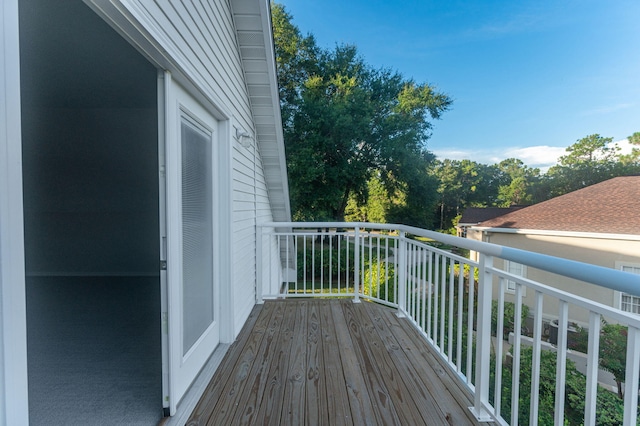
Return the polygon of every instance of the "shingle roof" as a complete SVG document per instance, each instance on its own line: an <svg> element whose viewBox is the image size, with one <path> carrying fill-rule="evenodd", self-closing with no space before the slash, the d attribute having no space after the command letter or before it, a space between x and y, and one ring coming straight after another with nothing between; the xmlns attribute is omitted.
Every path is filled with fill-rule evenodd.
<svg viewBox="0 0 640 426"><path fill-rule="evenodd" d="M513 206L508 208L490 207L469 207L464 210L458 223L459 225L466 224L476 224L501 216L524 207L525 206Z"/></svg>
<svg viewBox="0 0 640 426"><path fill-rule="evenodd" d="M640 175L614 178L516 211L499 217L482 222L478 226L482 227L563 231L601 233L626 234L640 235Z"/></svg>

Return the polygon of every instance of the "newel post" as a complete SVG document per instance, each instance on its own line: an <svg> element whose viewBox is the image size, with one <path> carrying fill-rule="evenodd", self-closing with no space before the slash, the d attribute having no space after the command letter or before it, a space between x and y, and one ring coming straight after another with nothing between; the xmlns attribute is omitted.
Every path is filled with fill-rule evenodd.
<svg viewBox="0 0 640 426"><path fill-rule="evenodd" d="M470 408L474 415L478 421L491 421L493 420L487 409L489 405L490 361L491 325L492 283L493 275L491 271L493 264L493 257L480 252L479 261L479 277L476 326L476 360L474 406Z"/></svg>
<svg viewBox="0 0 640 426"><path fill-rule="evenodd" d="M397 299L398 306L397 317L405 317L406 307L406 301L407 297L406 293L407 285L407 250L406 231L400 231L399 236L399 250L397 263L399 268L398 275Z"/></svg>
<svg viewBox="0 0 640 426"><path fill-rule="evenodd" d="M263 227L257 224L256 225L256 300L257 304L261 304L264 302L263 299L264 292L263 283L263 261L262 257L263 243Z"/></svg>
<svg viewBox="0 0 640 426"><path fill-rule="evenodd" d="M360 252L360 227L356 226L354 236L355 239L354 244L354 298L353 303L359 303L360 301Z"/></svg>

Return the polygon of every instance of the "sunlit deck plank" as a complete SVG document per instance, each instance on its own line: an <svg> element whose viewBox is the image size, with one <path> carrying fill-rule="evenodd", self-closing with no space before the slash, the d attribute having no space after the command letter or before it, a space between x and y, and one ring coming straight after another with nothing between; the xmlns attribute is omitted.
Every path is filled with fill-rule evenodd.
<svg viewBox="0 0 640 426"><path fill-rule="evenodd" d="M324 392L327 402L328 418L330 424L340 424L349 425L353 424L353 417L351 411L354 407L350 407L348 390L349 386L346 382L341 352L338 348L339 343L337 338L336 325L335 327L336 318L333 312L333 306L339 308L337 300L332 302L331 306L327 309L320 309L321 321L321 332L324 367L324 375L326 388Z"/></svg>
<svg viewBox="0 0 640 426"><path fill-rule="evenodd" d="M259 425L276 424L280 424L282 414L283 396L288 368L291 347L294 337L297 304L281 303L280 305L284 306L284 315L279 336L272 357L266 357L270 366L268 371L266 387L263 393L263 397L257 413L255 424ZM264 305L272 304L268 302ZM210 424L215 424L215 420Z"/></svg>
<svg viewBox="0 0 640 426"><path fill-rule="evenodd" d="M419 377L428 393L424 399L434 401L446 418L448 423L454 425L471 423L469 408L472 404L470 392L461 388L462 385L448 374L442 360L432 350L424 341L424 340L408 321L398 321L393 312L384 309L378 312L387 320L392 333L398 341L404 353L415 370L415 377Z"/></svg>
<svg viewBox="0 0 640 426"><path fill-rule="evenodd" d="M349 335L349 331L346 326L347 322L342 309L342 302L337 300L330 301L331 313L334 319L337 344L334 350L340 353L340 357L346 386L353 424L357 425L368 424L376 424L377 420L374 412L373 407L355 351L353 343ZM332 392L329 388L327 392Z"/></svg>
<svg viewBox="0 0 640 426"><path fill-rule="evenodd" d="M269 373L271 362L275 358L273 354L280 349L279 337L285 315L285 304L275 304L276 307L271 316L259 349L257 354L265 354L256 358L248 375L248 380L238 400L244 402L236 410L231 424L253 424L256 420L258 414L258 410L263 399L264 394L269 378Z"/></svg>
<svg viewBox="0 0 640 426"><path fill-rule="evenodd" d="M237 362L241 357L247 342L250 338L256 334L260 334L262 327L257 325L258 317L262 321L270 317L269 312L277 306L267 304L254 307L245 325L234 343L229 349L214 376L201 397L200 401L196 406L187 424L190 426L195 426L206 425L216 406L215 402L220 401L226 383L232 373ZM202 401L208 401L208 403L202 403Z"/></svg>
<svg viewBox="0 0 640 426"><path fill-rule="evenodd" d="M405 402L407 412L413 412L416 418L403 420L403 424L418 424L422 422L426 424L447 424L448 420L442 403L438 403L429 392L428 387L423 378L422 372L415 369L415 361L405 353L390 326L388 319L398 322L396 317L386 317L385 313L395 315L372 304L365 304L363 313L369 314L362 321L369 320L376 333L370 333L377 337L376 344L379 342L382 350L386 350L388 355L387 359L389 363L388 369L390 375L396 375L403 383L398 385L398 393L396 397L401 400L406 400ZM404 389L409 390L403 394Z"/></svg>
<svg viewBox="0 0 640 426"><path fill-rule="evenodd" d="M259 312L259 318L245 327L232 347L193 413L190 424L204 425L233 424L407 424L454 425L475 424L468 411L469 394L462 391L455 379L443 371L441 362L407 321L398 319L391 309L366 302L354 304L349 300L304 300L267 301Z"/></svg>

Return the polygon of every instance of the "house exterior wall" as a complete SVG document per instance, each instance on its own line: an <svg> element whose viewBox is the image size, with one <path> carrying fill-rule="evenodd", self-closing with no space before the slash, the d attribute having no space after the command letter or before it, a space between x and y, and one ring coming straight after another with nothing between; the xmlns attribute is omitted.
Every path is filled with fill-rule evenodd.
<svg viewBox="0 0 640 426"><path fill-rule="evenodd" d="M243 147L234 141L235 129L255 135L257 131L243 69L243 64L237 39L231 2L222 0L190 3L188 7L180 2L151 2L138 0L122 1L129 11L172 56L171 60L180 72L174 72L173 78L186 85L190 82L204 99L218 111L213 111L219 120L228 122L231 148L230 155L231 173L230 194L231 258L231 294L234 329L232 338L240 331L255 302L256 262L256 221L271 221L273 217L261 155L261 144L258 137L249 149Z"/></svg>
<svg viewBox="0 0 640 426"><path fill-rule="evenodd" d="M486 234L479 230L469 230L468 237L472 239L568 259L615 269L620 269L620 264L640 264L640 240L634 240L632 235L629 239L590 238L573 236L539 235L487 232ZM578 281L528 267L525 274L526 278L575 294L581 295L590 299L616 308L620 308L620 293L613 290ZM546 318L553 319L558 318L558 304L556 300L545 298L543 312ZM569 316L571 320L585 325L588 321L588 313L571 306ZM535 301L533 292L528 292L522 300L526 305L533 309ZM504 268L504 262L498 258L495 262L495 267ZM506 300L513 301L513 294L506 294ZM494 285L494 297L497 298L498 285Z"/></svg>
<svg viewBox="0 0 640 426"><path fill-rule="evenodd" d="M225 280L231 306L223 306L224 311L233 316L233 326L227 341L231 341L240 330L255 303L256 259L256 223L274 220L273 198L267 189L275 181L281 180L279 214L288 211L286 175L282 167L283 150L272 149L282 143L279 114L270 120L268 114L271 109L262 107L260 115L252 105L235 23L234 4L258 10L257 14L242 16L243 25L251 31L255 27L263 49L272 53L273 46L268 26L268 2L264 0L216 0L205 2L181 2L134 0L84 0L90 7L131 43L160 70L170 71L173 80L183 86L219 120L222 138L220 152L229 168L228 180L219 183L228 202L220 207L220 215L229 226L224 230L229 248L230 267ZM16 188L22 188L18 8L18 0L5 0L0 7L0 250L0 424L28 424L28 412L24 255L22 192ZM263 160L267 154L259 136L250 148L241 147L234 138L236 129L258 135L260 126L273 128L277 137L268 140L270 160L280 155L278 161L268 161L272 172L268 180ZM277 104L275 77L266 83L265 96ZM267 58L255 63L274 68L273 60ZM275 259L272 266L280 268L279 259ZM274 69L269 71L269 76L274 77Z"/></svg>

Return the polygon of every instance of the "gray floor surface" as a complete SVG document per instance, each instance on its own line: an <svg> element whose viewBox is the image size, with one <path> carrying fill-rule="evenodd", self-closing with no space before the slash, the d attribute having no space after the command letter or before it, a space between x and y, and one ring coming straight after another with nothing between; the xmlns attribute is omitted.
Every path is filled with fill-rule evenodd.
<svg viewBox="0 0 640 426"><path fill-rule="evenodd" d="M160 285L157 277L29 277L27 281L27 319L30 425L157 425L162 415L160 316Z"/></svg>

